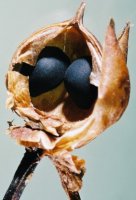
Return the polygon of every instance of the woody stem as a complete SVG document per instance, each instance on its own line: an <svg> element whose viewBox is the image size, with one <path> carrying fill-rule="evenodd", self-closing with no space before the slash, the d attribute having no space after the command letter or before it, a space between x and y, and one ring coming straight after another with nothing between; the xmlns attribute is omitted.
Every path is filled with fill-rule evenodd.
<svg viewBox="0 0 136 200"><path fill-rule="evenodd" d="M36 167L39 163L41 159L43 152L43 150L39 149L34 150L32 149L26 149L26 151L16 171L12 181L3 199L4 200L19 200L24 190L32 175Z"/></svg>

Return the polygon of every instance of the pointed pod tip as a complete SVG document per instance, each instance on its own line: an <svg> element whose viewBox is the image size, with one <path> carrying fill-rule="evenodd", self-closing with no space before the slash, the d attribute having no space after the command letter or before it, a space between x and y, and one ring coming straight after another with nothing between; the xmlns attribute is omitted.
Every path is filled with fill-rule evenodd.
<svg viewBox="0 0 136 200"><path fill-rule="evenodd" d="M129 20L126 24L126 27L130 28L130 26L133 26Z"/></svg>
<svg viewBox="0 0 136 200"><path fill-rule="evenodd" d="M129 32L131 26L132 28L133 24L132 25L130 21L129 20L126 24L125 29L124 27L124 32L127 31L125 32Z"/></svg>
<svg viewBox="0 0 136 200"><path fill-rule="evenodd" d="M116 37L115 28L115 23L113 18L111 18L109 22L109 24L107 28L106 36L106 40L104 41L113 41L111 42L116 41Z"/></svg>
<svg viewBox="0 0 136 200"><path fill-rule="evenodd" d="M115 23L113 18L111 18L109 24L110 27L115 28Z"/></svg>
<svg viewBox="0 0 136 200"><path fill-rule="evenodd" d="M82 1L79 7L79 10L81 8L85 9L86 3L86 1Z"/></svg>
<svg viewBox="0 0 136 200"><path fill-rule="evenodd" d="M124 41L124 39L128 41L129 34L130 28L130 27L134 26L130 23L132 22L127 22L123 30L119 36L118 39L118 41L121 41L123 39Z"/></svg>
<svg viewBox="0 0 136 200"><path fill-rule="evenodd" d="M82 1L78 9L74 18L73 23L82 23L84 14L85 6L86 6L86 2L84 1Z"/></svg>
<svg viewBox="0 0 136 200"><path fill-rule="evenodd" d="M127 22L125 27L118 38L118 41L122 52L124 55L126 63L127 61L128 47L129 33L131 25L131 23L129 22Z"/></svg>

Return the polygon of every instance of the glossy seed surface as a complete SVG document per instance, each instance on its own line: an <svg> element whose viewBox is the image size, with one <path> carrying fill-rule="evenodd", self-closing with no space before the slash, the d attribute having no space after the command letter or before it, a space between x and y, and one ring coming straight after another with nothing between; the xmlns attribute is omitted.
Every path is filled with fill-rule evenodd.
<svg viewBox="0 0 136 200"><path fill-rule="evenodd" d="M29 85L30 95L33 97L35 97L56 87L63 81L65 72L70 63L69 59L68 58L63 52L63 51L55 47L53 48L54 47L48 48L48 46L46 50L46 47L41 53L39 56L37 63L32 73L29 78Z"/></svg>
<svg viewBox="0 0 136 200"><path fill-rule="evenodd" d="M90 108L92 101L96 95L96 90L95 86L91 85L90 82L89 78L92 69L91 62L88 58L81 58L76 60L68 67L68 68L65 74L64 80L65 86L71 98L72 98L76 105L80 107L81 108L86 109Z"/></svg>

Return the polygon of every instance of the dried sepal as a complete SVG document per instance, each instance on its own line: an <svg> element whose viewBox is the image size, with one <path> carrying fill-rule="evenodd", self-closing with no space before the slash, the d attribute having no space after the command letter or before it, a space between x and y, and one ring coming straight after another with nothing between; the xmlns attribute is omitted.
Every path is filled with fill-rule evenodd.
<svg viewBox="0 0 136 200"><path fill-rule="evenodd" d="M54 155L63 151L69 151L82 146L89 142L118 120L124 111L127 105L129 97L129 91L130 87L129 78L126 62L128 45L129 27L128 23L118 40L115 33L114 20L110 21L106 34L105 42L103 48L101 45L92 33L89 32L83 25L83 16L85 5L85 3L82 3L74 18L65 22L47 27L42 29L31 36L19 46L13 57L7 77L7 86L9 94L8 103L9 107L13 109L20 116L25 119L26 123L24 127L10 127L10 135L16 139L19 143L28 147L33 146L45 149L47 154ZM90 78L90 83L98 87L98 96L93 105L87 110L80 109L70 99L64 87L63 82L58 90L51 90L48 94L44 94L34 99L30 97L28 89L28 77L19 73L24 63L28 64L30 68L34 67L39 54L45 46L53 46L58 47L64 51L69 57L71 61L82 56L91 56L92 60L93 68ZM46 99L48 95L53 97L53 101L51 101L51 97L47 103ZM23 92L20 91L23 86ZM55 96L58 101L54 100ZM53 104L49 104L49 102L53 102ZM46 102L45 104L41 102Z"/></svg>
<svg viewBox="0 0 136 200"><path fill-rule="evenodd" d="M72 193L77 192L81 189L82 185L82 178L85 172L85 161L82 159L80 159L76 156L71 156L70 154L66 153L63 154L58 156L51 156L50 158L55 166L59 174L61 181L63 187L67 195L70 196L71 194Z"/></svg>
<svg viewBox="0 0 136 200"><path fill-rule="evenodd" d="M130 29L130 22L128 22L125 27L124 29L118 38L119 45L121 49L121 50L125 57L125 61L127 62L128 48L129 33Z"/></svg>

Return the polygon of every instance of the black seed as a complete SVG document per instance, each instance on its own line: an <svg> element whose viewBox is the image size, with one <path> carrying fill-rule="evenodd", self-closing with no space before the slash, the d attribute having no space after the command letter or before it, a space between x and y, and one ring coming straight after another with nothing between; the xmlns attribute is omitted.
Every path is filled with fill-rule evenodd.
<svg viewBox="0 0 136 200"><path fill-rule="evenodd" d="M40 53L37 60L38 60L44 57L54 57L58 59L62 59L60 60L66 63L69 63L70 65L70 59L69 58L60 48L51 46L48 46L44 48Z"/></svg>
<svg viewBox="0 0 136 200"><path fill-rule="evenodd" d="M33 97L37 96L54 88L63 81L65 72L69 64L69 62L63 61L61 58L51 57L44 58L46 57L39 59L34 70L29 78L29 85L30 95Z"/></svg>
<svg viewBox="0 0 136 200"><path fill-rule="evenodd" d="M89 76L90 76L92 68L91 63L91 61L87 58L81 58L76 60L67 68L64 79L65 86L69 94L73 100L76 104L78 106L81 108L86 109L90 108L91 104L92 106L92 102L97 96L97 88L94 86L90 84Z"/></svg>

